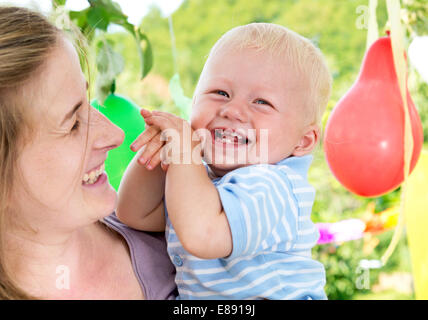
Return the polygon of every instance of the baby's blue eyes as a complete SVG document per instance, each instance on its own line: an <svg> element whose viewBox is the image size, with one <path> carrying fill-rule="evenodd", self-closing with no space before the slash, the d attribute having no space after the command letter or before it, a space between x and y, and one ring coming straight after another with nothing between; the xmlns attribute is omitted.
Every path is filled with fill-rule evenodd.
<svg viewBox="0 0 428 320"><path fill-rule="evenodd" d="M227 97L229 97L229 94L228 96L227 92L220 90L219 91L218 89L217 94Z"/></svg>
<svg viewBox="0 0 428 320"><path fill-rule="evenodd" d="M263 105L272 106L268 101L261 99L257 99L252 102L259 105ZM215 93L219 95L223 96L227 98L229 98L229 94L225 91L221 90L216 90Z"/></svg>
<svg viewBox="0 0 428 320"><path fill-rule="evenodd" d="M270 104L266 101L261 99L258 99L254 102L257 104L265 104L269 105Z"/></svg>

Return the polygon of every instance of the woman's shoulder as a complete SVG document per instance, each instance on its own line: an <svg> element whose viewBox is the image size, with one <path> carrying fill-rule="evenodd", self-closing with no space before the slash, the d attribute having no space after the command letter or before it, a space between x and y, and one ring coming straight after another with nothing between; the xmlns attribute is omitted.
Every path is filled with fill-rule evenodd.
<svg viewBox="0 0 428 320"><path fill-rule="evenodd" d="M120 222L114 212L112 214L104 218L102 222L122 236L127 242L134 270L145 295L146 299L152 300L175 299L177 294L175 282L175 269L170 260L167 253L167 249L164 232L149 232L141 231L131 228Z"/></svg>

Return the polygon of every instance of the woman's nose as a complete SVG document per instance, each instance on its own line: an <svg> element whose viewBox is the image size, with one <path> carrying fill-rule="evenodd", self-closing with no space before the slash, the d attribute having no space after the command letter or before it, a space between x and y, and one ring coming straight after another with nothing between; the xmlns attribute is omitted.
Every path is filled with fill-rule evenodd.
<svg viewBox="0 0 428 320"><path fill-rule="evenodd" d="M104 115L94 108L93 109L91 122L95 125L90 126L90 130L94 131L95 136L94 139L94 147L97 149L104 149L107 151L114 149L118 147L123 143L124 139L124 134L123 130L114 124ZM88 133L91 135L91 132Z"/></svg>
<svg viewBox="0 0 428 320"><path fill-rule="evenodd" d="M222 106L219 113L220 116L232 120L236 120L242 122L248 122L248 112L246 104L246 102L242 101L229 101L229 102Z"/></svg>

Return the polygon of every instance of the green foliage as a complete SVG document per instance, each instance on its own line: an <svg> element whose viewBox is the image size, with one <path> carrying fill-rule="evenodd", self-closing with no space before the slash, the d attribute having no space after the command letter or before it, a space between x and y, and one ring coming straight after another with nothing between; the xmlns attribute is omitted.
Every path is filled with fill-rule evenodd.
<svg viewBox="0 0 428 320"><path fill-rule="evenodd" d="M408 32L411 36L418 35L426 35L428 31L428 6L425 0L404 0L403 3L403 19Z"/></svg>
<svg viewBox="0 0 428 320"><path fill-rule="evenodd" d="M111 0L88 0L90 6L86 9L79 11L70 11L69 14L71 20L75 22L91 43L95 39L98 54L97 61L97 68L99 72L97 76L96 89L97 100L103 103L106 97L112 92L111 89L114 85L116 77L123 71L123 57L113 50L114 44L108 44L103 36L111 24L122 26L126 30L132 35L136 43L137 56L140 61L140 76L142 80L149 72L153 65L153 56L151 44L146 34L132 24L128 22L127 17L122 11L119 5L115 2ZM64 5L67 0L58 1L54 0L54 6ZM95 29L103 32L101 36L95 38Z"/></svg>
<svg viewBox="0 0 428 320"><path fill-rule="evenodd" d="M64 6L66 2L66 0L52 0L53 7L55 8L60 6Z"/></svg>
<svg viewBox="0 0 428 320"><path fill-rule="evenodd" d="M137 47L141 63L142 69L142 75L141 77L142 79L148 74L151 69L153 65L153 52L152 54L151 44L146 34L145 34L138 29L137 28L135 36L137 41L140 45L137 45ZM142 49L143 47L144 45L144 50Z"/></svg>
<svg viewBox="0 0 428 320"><path fill-rule="evenodd" d="M407 245L406 238L402 237L394 253L386 266L380 269L370 269L368 272L369 279L364 279L366 270L359 268L359 264L362 259L369 259L367 260L379 259L387 247L392 237L392 230L375 236L379 239L379 243L375 249L369 253L364 253L364 239L334 245L330 244L316 246L313 251L313 257L324 264L326 272L327 284L324 288L329 299L334 300L342 300L353 299L357 294L361 300L371 295L371 288L377 283L380 272L392 272L398 270L402 272L411 272L410 259L409 251Z"/></svg>
<svg viewBox="0 0 428 320"><path fill-rule="evenodd" d="M124 65L124 61L121 55L115 52L112 47L106 40L98 42L98 52L96 60L98 75L96 81L96 96L98 100L104 102L110 92L115 92L112 88L114 84L116 77L123 71Z"/></svg>
<svg viewBox="0 0 428 320"><path fill-rule="evenodd" d="M313 258L319 261L324 265L326 273L326 279L327 283L325 289L328 298L332 300L344 300L351 299L358 290L356 284L357 278L360 274L357 273L359 262L364 256L362 252L363 246L363 241L359 240L345 243L337 246L328 244L315 247L313 251Z"/></svg>

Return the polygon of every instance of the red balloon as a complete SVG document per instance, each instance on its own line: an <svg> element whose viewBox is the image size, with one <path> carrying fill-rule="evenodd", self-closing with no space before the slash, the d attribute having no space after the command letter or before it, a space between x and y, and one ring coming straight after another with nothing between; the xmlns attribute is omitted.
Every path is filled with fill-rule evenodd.
<svg viewBox="0 0 428 320"><path fill-rule="evenodd" d="M326 126L324 138L324 150L329 167L339 182L350 191L360 196L373 197L387 193L398 187L404 181L404 113L402 100L394 67L390 36L380 38L373 44L365 55L360 73L357 80L346 94L338 103L331 113ZM413 135L414 147L410 166L412 171L415 166L420 154L423 142L423 130L419 116L408 91L407 99Z"/></svg>

